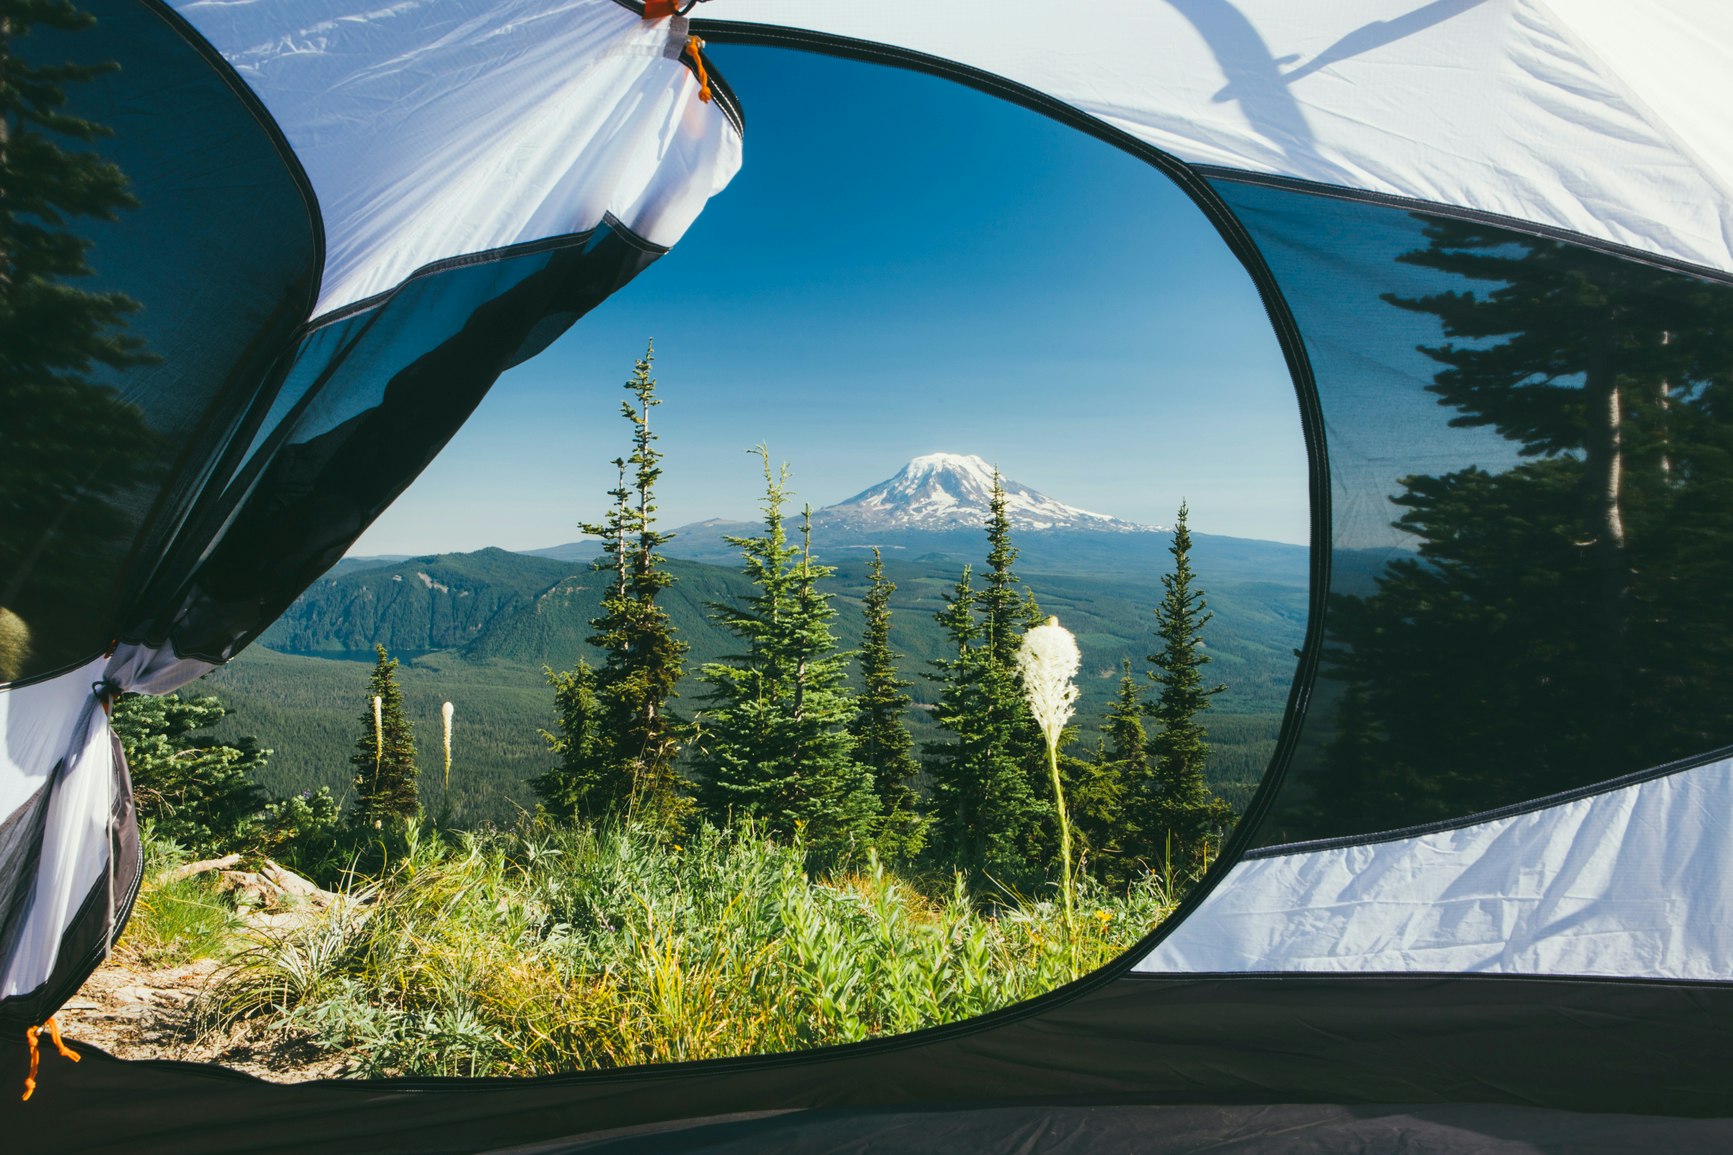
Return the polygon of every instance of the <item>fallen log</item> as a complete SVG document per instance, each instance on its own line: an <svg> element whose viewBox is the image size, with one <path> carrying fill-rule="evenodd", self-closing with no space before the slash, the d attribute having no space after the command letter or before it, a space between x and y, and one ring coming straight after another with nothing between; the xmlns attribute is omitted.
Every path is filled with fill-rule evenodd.
<svg viewBox="0 0 1733 1155"><path fill-rule="evenodd" d="M336 900L337 895L321 888L311 881L270 859L266 859L258 872L277 886L285 893L310 900L320 905L327 905Z"/></svg>
<svg viewBox="0 0 1733 1155"><path fill-rule="evenodd" d="M168 869L156 876L156 883L163 884L174 882L208 872L229 870L239 864L243 856L237 852L219 858L188 863Z"/></svg>

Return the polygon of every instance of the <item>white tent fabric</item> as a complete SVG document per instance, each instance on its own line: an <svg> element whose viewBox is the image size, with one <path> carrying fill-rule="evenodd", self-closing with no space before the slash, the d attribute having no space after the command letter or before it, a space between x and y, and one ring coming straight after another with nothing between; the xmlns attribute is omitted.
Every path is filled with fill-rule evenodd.
<svg viewBox="0 0 1733 1155"><path fill-rule="evenodd" d="M96 687L161 694L211 670L210 664L180 659L167 652L127 645L76 670L0 694L0 822L17 815L42 788L47 787L40 862L7 957L0 959L0 999L31 993L48 980L59 957L63 939L82 901L103 879L110 862L116 779L112 736Z"/></svg>
<svg viewBox="0 0 1733 1155"><path fill-rule="evenodd" d="M1516 815L1405 838L1271 854L1239 861L1195 911L1134 967L1140 973L1353 972L1596 976L1725 982L1733 972L1733 765L1730 758Z"/></svg>
<svg viewBox="0 0 1733 1155"><path fill-rule="evenodd" d="M326 264L317 316L376 296L436 261L592 229L610 218L653 245L670 247L740 167L741 137L715 104L701 101L698 81L679 60L685 21L645 21L622 7L593 0L414 0L384 6L352 0L318 0L298 5L293 15L267 0L175 0L178 11L227 58L269 111L305 168L318 200L326 234Z"/></svg>
<svg viewBox="0 0 1733 1155"><path fill-rule="evenodd" d="M46 783L51 770L66 752L77 746L76 735L84 720L93 684L100 680L107 660L100 658L82 667L48 680L0 692L0 790L0 816L15 812Z"/></svg>
<svg viewBox="0 0 1733 1155"><path fill-rule="evenodd" d="M1045 0L831 0L712 0L694 13L705 19L809 30L927 53L1042 91L1181 160L1506 216L1724 271L1733 271L1733 109L1722 87L1733 66L1733 7L1704 0L1660 0L1635 6L1606 0L1430 0L1340 0L1326 5L1274 0L1104 0L1082 7Z"/></svg>

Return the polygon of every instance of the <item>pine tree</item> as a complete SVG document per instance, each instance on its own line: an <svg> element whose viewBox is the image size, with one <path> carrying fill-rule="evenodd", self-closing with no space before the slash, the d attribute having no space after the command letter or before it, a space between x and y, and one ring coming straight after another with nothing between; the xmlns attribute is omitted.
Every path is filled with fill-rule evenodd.
<svg viewBox="0 0 1733 1155"><path fill-rule="evenodd" d="M207 733L230 712L217 697L183 698L178 696L126 695L113 708L112 727L126 755L138 817L152 822L158 835L180 844L196 856L213 857L246 848L261 837L265 797L255 778L271 753L250 736L225 741Z"/></svg>
<svg viewBox="0 0 1733 1155"><path fill-rule="evenodd" d="M920 768L913 754L913 742L903 718L911 699L904 691L911 683L899 678L890 641L891 611L889 602L897 586L885 576L880 551L874 547L864 608L865 625L859 660L862 690L858 700L858 711L849 726L856 758L872 776L883 821L878 840L880 851L898 858L910 858L920 849L925 825L912 783Z"/></svg>
<svg viewBox="0 0 1733 1155"><path fill-rule="evenodd" d="M1187 505L1181 502L1169 550L1174 560L1174 572L1162 576L1164 595L1155 612L1159 651L1148 658L1153 667L1149 676L1160 688L1149 712L1158 725L1149 743L1150 768L1137 801L1138 850L1150 861L1171 868L1200 866L1214 849L1220 835L1234 820L1233 810L1211 792L1203 776L1208 754L1207 732L1200 719L1212 697L1226 689L1225 685L1206 686L1201 669L1211 661L1203 647L1203 629L1212 618L1203 591L1194 585Z"/></svg>
<svg viewBox="0 0 1733 1155"><path fill-rule="evenodd" d="M355 818L362 826L379 826L385 822L419 817L418 774L411 725L404 714L401 692L394 675L399 661L389 657L384 645L376 645L377 662L370 678L366 705L361 716L363 730L350 761L355 770L354 784L357 797Z"/></svg>
<svg viewBox="0 0 1733 1155"><path fill-rule="evenodd" d="M719 824L750 817L783 837L802 829L810 846L826 856L872 839L877 809L869 774L855 759L847 724L857 710L846 684L846 655L838 651L831 625L836 613L821 585L835 570L812 559L808 510L799 546L788 541L782 512L786 497L787 466L773 472L767 450L760 446L766 481L764 534L726 539L742 551L744 570L755 589L744 605L711 605L715 620L745 643L745 651L701 668L711 705L702 716L697 766L705 778L700 795L709 817Z"/></svg>
<svg viewBox="0 0 1733 1155"><path fill-rule="evenodd" d="M1116 886L1127 880L1127 866L1123 853L1124 787L1104 743L1098 740L1090 756L1060 753L1059 763L1079 862L1084 873ZM1073 736L1069 728L1063 740L1070 741Z"/></svg>
<svg viewBox="0 0 1733 1155"><path fill-rule="evenodd" d="M652 342L625 386L632 399L621 403L621 414L632 424L632 454L614 461L619 477L609 513L600 523L582 523L583 532L603 539L603 552L592 567L612 577L588 641L604 653L602 666L591 671L584 663L565 673L548 672L560 714L560 734L546 735L559 764L533 784L556 814L597 816L612 812L667 830L678 829L691 808L677 766L683 726L668 705L682 674L687 645L678 638L668 614L655 601L673 582L660 552L671 536L656 529L654 488L663 470L650 420L656 399Z"/></svg>
<svg viewBox="0 0 1733 1155"><path fill-rule="evenodd" d="M947 632L957 656L933 662L941 691L934 717L952 738L926 747L933 792L933 840L935 849L957 868L986 872L1001 880L1028 883L1038 880L1055 843L1058 817L1052 803L1043 739L1025 701L1016 659L1023 632L1044 621L1031 591L1020 591L1003 483L996 471L986 527L989 549L984 586L977 592L968 568L936 619Z"/></svg>
<svg viewBox="0 0 1733 1155"><path fill-rule="evenodd" d="M0 415L0 611L0 679L15 680L86 656L107 637L102 622L91 623L85 594L94 573L112 573L132 535L134 513L114 499L161 474L162 447L136 407L93 379L101 367L120 368L147 360L140 343L124 332L125 319L138 305L122 295L75 287L93 272L87 260L93 243L75 232L77 219L111 220L133 202L119 168L81 147L110 134L104 127L66 112L66 87L88 81L113 67L31 65L15 48L38 27L72 32L93 25L93 18L63 0L9 0L0 11Z"/></svg>

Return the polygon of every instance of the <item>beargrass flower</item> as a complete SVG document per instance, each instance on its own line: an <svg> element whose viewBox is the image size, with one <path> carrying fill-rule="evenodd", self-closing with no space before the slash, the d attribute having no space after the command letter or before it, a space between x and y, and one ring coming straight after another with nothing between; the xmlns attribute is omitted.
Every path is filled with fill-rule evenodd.
<svg viewBox="0 0 1733 1155"><path fill-rule="evenodd" d="M1081 661L1080 651L1072 634L1060 626L1056 617L1049 617L1045 624L1033 628L1025 633L1017 659L1032 713L1049 743L1056 746L1061 731L1072 715L1080 692L1071 680L1078 671Z"/></svg>
<svg viewBox="0 0 1733 1155"><path fill-rule="evenodd" d="M445 789L448 795L452 753L452 727L454 711L453 702L445 701L441 708L443 723L444 763L445 777Z"/></svg>
<svg viewBox="0 0 1733 1155"><path fill-rule="evenodd" d="M383 745L382 696L376 695L372 699L376 738L376 746L375 787L377 787L378 778L382 763Z"/></svg>
<svg viewBox="0 0 1733 1155"><path fill-rule="evenodd" d="M1072 716L1080 691L1071 681L1080 667L1081 655L1073 635L1059 625L1057 617L1049 617L1046 623L1026 631L1016 659L1031 711L1045 738L1060 827L1061 841L1062 893L1066 927L1074 951L1076 942L1072 876L1070 827L1057 760L1057 747L1065 724Z"/></svg>

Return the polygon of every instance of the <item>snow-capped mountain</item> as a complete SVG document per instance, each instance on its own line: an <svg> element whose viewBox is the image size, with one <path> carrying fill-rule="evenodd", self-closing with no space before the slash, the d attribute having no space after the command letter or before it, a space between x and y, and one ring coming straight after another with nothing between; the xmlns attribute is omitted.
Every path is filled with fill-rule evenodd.
<svg viewBox="0 0 1733 1155"><path fill-rule="evenodd" d="M883 530L950 530L981 527L987 519L993 484L993 466L978 456L939 452L916 457L892 477L842 502L814 512L814 529ZM1013 530L1084 530L1126 533L1152 531L1157 529L1067 505L1008 478L1001 478Z"/></svg>

